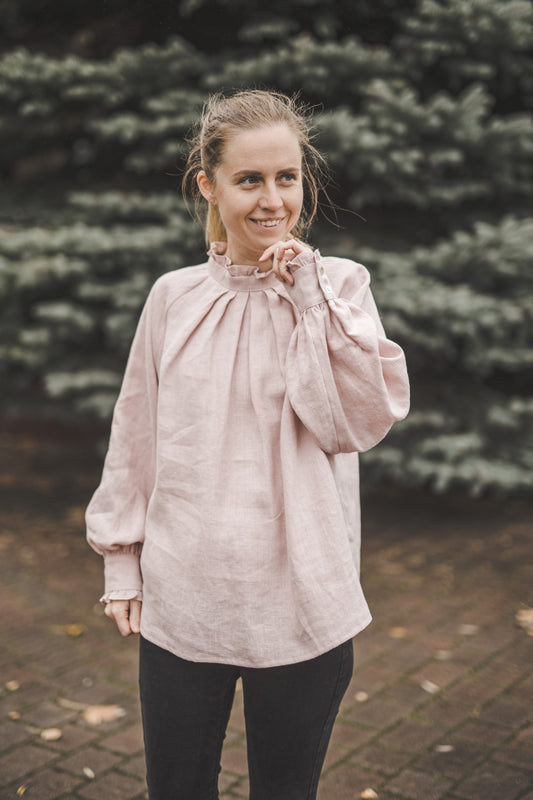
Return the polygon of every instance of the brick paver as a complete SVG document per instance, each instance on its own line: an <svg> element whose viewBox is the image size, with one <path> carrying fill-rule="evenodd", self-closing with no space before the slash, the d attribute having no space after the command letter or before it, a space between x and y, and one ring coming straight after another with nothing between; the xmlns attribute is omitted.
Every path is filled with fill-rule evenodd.
<svg viewBox="0 0 533 800"><path fill-rule="evenodd" d="M427 772L441 775L458 780L463 777L488 756L488 749L482 738L475 742L458 739L451 737L441 744L442 748L453 748L449 750L435 748L427 752L415 761L416 768Z"/></svg>
<svg viewBox="0 0 533 800"><path fill-rule="evenodd" d="M531 788L531 773L521 772L503 765L489 764L479 769L455 789L456 795L467 800L516 800L526 789Z"/></svg>
<svg viewBox="0 0 533 800"><path fill-rule="evenodd" d="M357 800L365 789L373 789L381 800L533 800L533 639L515 624L516 610L533 604L533 565L529 511L525 503L431 497L419 491L404 496L390 491L384 497L368 496L364 502L363 579L375 622L356 639L356 672L341 707L319 788L319 800ZM102 581L101 561L85 544L82 523L83 508L97 480L101 461L88 446L82 458L79 445L29 439L19 448L15 436L0 437L0 472L9 473L9 481L0 484L0 605L0 800L144 800L146 796L140 717L137 693L137 641L119 637L97 603ZM224 798L249 797L242 690L238 687L225 742L219 786ZM83 720L85 706L115 703L126 712L115 720L94 726ZM61 738L48 740L41 735L47 728L60 728ZM48 489L35 479L45 471Z"/></svg>
<svg viewBox="0 0 533 800"><path fill-rule="evenodd" d="M398 702L393 699L389 700L378 697L374 697L365 702L364 707L361 705L355 706L347 710L342 713L342 718L354 722L360 722L375 729L379 729L389 726L401 718L407 711L409 707L407 704Z"/></svg>
<svg viewBox="0 0 533 800"><path fill-rule="evenodd" d="M385 747L380 743L368 745L368 746L358 750L351 758L351 763L359 765L380 774L387 776L392 776L396 774L414 759L411 753L402 752Z"/></svg>
<svg viewBox="0 0 533 800"><path fill-rule="evenodd" d="M100 747L88 746L71 755L67 758L62 758L58 764L61 769L78 776L82 777L86 774L83 770L91 770L95 777L107 771L112 767L119 766L123 763L124 758Z"/></svg>
<svg viewBox="0 0 533 800"><path fill-rule="evenodd" d="M81 786L82 782L79 777L74 777L70 775L51 770L43 770L34 778L30 778L20 785L25 789L24 794L18 796L37 797L41 800L54 800L59 797L70 796L74 796L74 792Z"/></svg>
<svg viewBox="0 0 533 800"><path fill-rule="evenodd" d="M136 724L111 735L102 740L101 745L110 750L125 754L134 754L143 751L143 743L142 730L140 725Z"/></svg>
<svg viewBox="0 0 533 800"><path fill-rule="evenodd" d="M117 800L140 800L145 797L145 791L140 781L122 773L112 771L100 779L89 783L82 789L78 791L79 796L87 800Z"/></svg>
<svg viewBox="0 0 533 800"><path fill-rule="evenodd" d="M28 773L32 773L43 766L54 760L54 753L45 748L32 745L25 745L17 747L5 754L0 758L0 780L6 783L22 778Z"/></svg>
<svg viewBox="0 0 533 800"><path fill-rule="evenodd" d="M416 800L420 798L424 798L424 800L440 800L444 797L451 786L452 782L446 778L438 777L428 773L408 769L403 771L389 782L388 787L389 791Z"/></svg>
<svg viewBox="0 0 533 800"><path fill-rule="evenodd" d="M443 729L440 727L423 723L415 719L407 719L402 721L394 729L384 734L380 737L380 741L386 746L394 749L407 751L413 753L418 753L426 750L434 743L442 737Z"/></svg>

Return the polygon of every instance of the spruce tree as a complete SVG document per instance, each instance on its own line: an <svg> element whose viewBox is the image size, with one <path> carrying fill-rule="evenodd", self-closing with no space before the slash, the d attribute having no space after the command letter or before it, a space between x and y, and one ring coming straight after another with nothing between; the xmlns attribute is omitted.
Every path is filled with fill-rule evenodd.
<svg viewBox="0 0 533 800"><path fill-rule="evenodd" d="M5 415L47 414L79 420L109 419L139 311L153 280L164 271L203 260L204 240L178 194L186 137L209 92L254 86L299 93L315 109L316 142L331 164L340 231L319 220L311 238L323 250L367 263L387 331L405 347L413 383L413 412L383 443L364 457L364 473L374 479L473 492L523 492L532 489L533 358L530 254L533 248L533 57L533 6L523 0L365 0L361 3L297 0L293 4L236 0L184 0L172 7L154 0L153 10L168 25L165 37L151 20L145 20L146 41L137 27L135 45L94 54L60 53L44 38L40 48L9 47L0 61L1 176L17 201L2 200L3 224L0 234L0 375ZM18 20L30 20L31 7L24 1L17 8ZM60 4L56 12L72 25L71 8ZM95 20L95 9L83 11L86 26ZM127 5L117 0L117 13L128 14Z"/></svg>

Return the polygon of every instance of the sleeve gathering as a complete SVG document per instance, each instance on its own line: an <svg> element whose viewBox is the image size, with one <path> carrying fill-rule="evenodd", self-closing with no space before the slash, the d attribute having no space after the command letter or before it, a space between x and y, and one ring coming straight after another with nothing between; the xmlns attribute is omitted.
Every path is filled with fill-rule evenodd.
<svg viewBox="0 0 533 800"><path fill-rule="evenodd" d="M300 253L289 265L296 281L285 288L301 314L289 344L286 368L286 379L288 396L293 409L303 424L313 434L324 451L331 454L343 452L363 452L373 447L385 436L393 424L406 416L409 408L409 386L404 354L400 346L386 337L370 289L370 275L362 265L351 263L355 279L347 281L348 290L336 297L319 251Z"/></svg>
<svg viewBox="0 0 533 800"><path fill-rule="evenodd" d="M100 483L86 510L87 538L92 548L105 558L105 593L101 600L142 598L142 581L139 562L143 544L146 509L155 481L156 417L158 387L158 369L164 321L164 314L156 299L156 282L142 312L132 344L120 392L114 411L108 450Z"/></svg>

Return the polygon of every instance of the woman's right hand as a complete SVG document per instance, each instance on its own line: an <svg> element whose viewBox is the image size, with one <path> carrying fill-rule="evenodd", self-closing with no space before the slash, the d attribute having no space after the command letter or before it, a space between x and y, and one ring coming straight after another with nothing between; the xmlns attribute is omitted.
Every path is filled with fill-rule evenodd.
<svg viewBox="0 0 533 800"><path fill-rule="evenodd" d="M140 633L141 604L140 600L131 599L133 600L112 600L106 603L105 608L105 615L114 620L121 635L125 637L133 633Z"/></svg>

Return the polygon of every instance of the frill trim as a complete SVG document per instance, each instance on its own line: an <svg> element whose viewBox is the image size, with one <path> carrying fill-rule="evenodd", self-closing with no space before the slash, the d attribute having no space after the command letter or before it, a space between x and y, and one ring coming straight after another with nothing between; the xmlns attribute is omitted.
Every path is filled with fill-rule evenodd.
<svg viewBox="0 0 533 800"><path fill-rule="evenodd" d="M272 268L266 271L262 271L258 268L251 265L237 265L233 263L225 253L227 246L226 242L213 242L207 254L212 259L226 270L228 274L234 277L249 276L253 276L259 279L263 279L272 273Z"/></svg>
<svg viewBox="0 0 533 800"><path fill-rule="evenodd" d="M115 590L107 592L100 598L100 602L105 605L106 604L113 600L131 600L133 599L141 601L143 600L143 595L142 591L133 589L131 590Z"/></svg>
<svg viewBox="0 0 533 800"><path fill-rule="evenodd" d="M290 267L292 273L303 267L313 263L317 266L321 260L321 255L318 249L310 250L312 249L307 249L300 253L287 263L287 266Z"/></svg>

